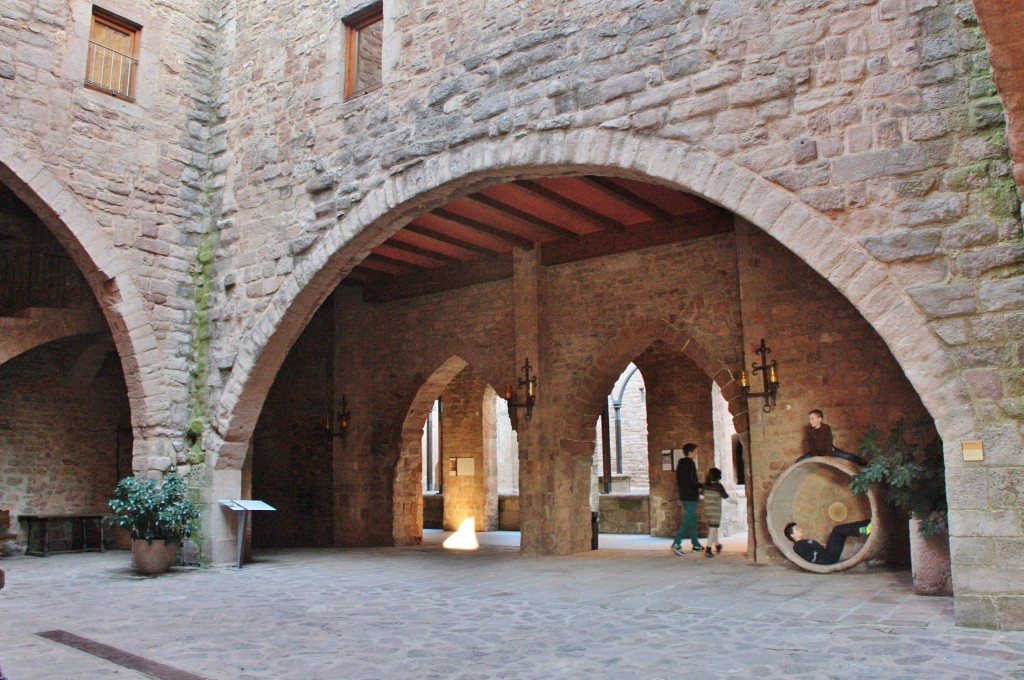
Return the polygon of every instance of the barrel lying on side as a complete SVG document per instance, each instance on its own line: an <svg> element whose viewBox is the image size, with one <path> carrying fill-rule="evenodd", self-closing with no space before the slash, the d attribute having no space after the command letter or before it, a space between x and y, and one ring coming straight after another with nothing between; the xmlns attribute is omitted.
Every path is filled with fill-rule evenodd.
<svg viewBox="0 0 1024 680"><path fill-rule="evenodd" d="M776 479L767 501L767 527L776 547L789 559L802 568L817 573L829 573L848 569L874 557L885 544L886 520L883 506L874 491L862 496L854 495L848 486L852 478L860 468L850 461L833 457L811 457L793 464ZM793 549L793 544L784 534L784 528L790 522L795 522L803 529L805 536L825 544L832 528L838 524L862 520L872 518L872 533L866 538L848 538L839 562L832 564L812 564L800 558Z"/></svg>

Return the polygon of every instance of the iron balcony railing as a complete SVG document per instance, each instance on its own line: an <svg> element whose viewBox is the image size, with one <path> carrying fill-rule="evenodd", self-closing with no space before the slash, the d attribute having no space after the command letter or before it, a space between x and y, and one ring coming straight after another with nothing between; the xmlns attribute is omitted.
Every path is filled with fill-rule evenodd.
<svg viewBox="0 0 1024 680"><path fill-rule="evenodd" d="M87 70L85 82L89 85L117 96L133 100L138 61L130 56L104 46L90 40L89 47Z"/></svg>

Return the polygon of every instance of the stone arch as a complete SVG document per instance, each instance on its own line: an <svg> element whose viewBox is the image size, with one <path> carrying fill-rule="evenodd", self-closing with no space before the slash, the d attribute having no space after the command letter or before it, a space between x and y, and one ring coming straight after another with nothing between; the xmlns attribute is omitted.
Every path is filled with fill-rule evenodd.
<svg viewBox="0 0 1024 680"><path fill-rule="evenodd" d="M105 331L107 327L106 320L91 310L62 310L58 313L48 310L33 310L32 316L22 319L0 319L0 328L3 332L0 344L0 365L23 353L42 345L68 336L90 334Z"/></svg>
<svg viewBox="0 0 1024 680"><path fill-rule="evenodd" d="M162 365L154 331L150 323L143 298L130 274L130 267L86 208L82 206L64 183L24 149L20 149L17 141L0 129L0 179L27 205L31 208L67 251L85 278L99 304L115 343L123 368L134 428L140 428L147 422L147 404L160 396L159 378L144 379L152 367Z"/></svg>
<svg viewBox="0 0 1024 680"><path fill-rule="evenodd" d="M844 295L882 337L936 422L943 440L952 441L975 429L975 419L967 393L947 352L903 287L842 228L842 216L829 218L808 207L795 194L726 158L687 143L655 139L632 131L585 130L535 132L514 141L485 139L444 151L387 177L322 238L279 290L253 327L240 341L238 355L218 407L216 425L221 441L217 467L239 467L261 403L283 358L313 312L354 265L413 217L482 187L515 178L587 173L613 175L660 183L701 196L727 209L764 231L800 258Z"/></svg>
<svg viewBox="0 0 1024 680"><path fill-rule="evenodd" d="M748 426L744 401L734 381L729 367L717 359L684 329L677 328L663 319L634 316L625 322L599 355L590 359L590 370L581 378L575 404L579 404L571 419L564 422L564 436L569 439L593 438L594 424L603 413L605 400L625 365L632 361L655 342L660 341L688 357L719 386L727 400L738 432L745 432Z"/></svg>
<svg viewBox="0 0 1024 680"><path fill-rule="evenodd" d="M434 403L456 375L470 364L458 356L452 356L442 363L423 383L417 391L408 407L402 424L399 453L394 472L393 515L393 536L395 545L419 544L422 538L422 491L420 479L421 455L420 447L423 425Z"/></svg>

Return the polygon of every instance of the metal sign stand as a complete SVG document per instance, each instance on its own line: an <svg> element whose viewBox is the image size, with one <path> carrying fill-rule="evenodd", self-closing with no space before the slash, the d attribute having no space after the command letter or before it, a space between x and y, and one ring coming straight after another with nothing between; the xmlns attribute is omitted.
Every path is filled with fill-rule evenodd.
<svg viewBox="0 0 1024 680"><path fill-rule="evenodd" d="M233 500L223 499L218 502L229 509L240 513L238 522L237 555L237 568L241 570L243 563L244 539L248 517L251 511L273 511L277 509L262 501L256 500Z"/></svg>

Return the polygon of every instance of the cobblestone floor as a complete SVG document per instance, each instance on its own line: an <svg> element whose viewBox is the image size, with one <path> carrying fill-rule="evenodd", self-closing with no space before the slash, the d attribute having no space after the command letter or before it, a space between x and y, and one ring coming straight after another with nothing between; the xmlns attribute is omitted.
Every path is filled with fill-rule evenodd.
<svg viewBox="0 0 1024 680"><path fill-rule="evenodd" d="M0 595L0 665L11 680L147 677L34 634L56 628L212 679L527 678L675 679L682 678L1024 678L1024 634L954 628L952 599L914 596L906 573L876 570L828 575L811 574L785 565L756 567L734 552L710 560L697 553L678 558L666 550L608 550L563 557L523 557L516 548L488 546L472 553L450 552L431 544L409 548L271 551L241 570L222 568L180 568L168 575L144 578L133 573L128 552L6 558L7 588Z"/></svg>

